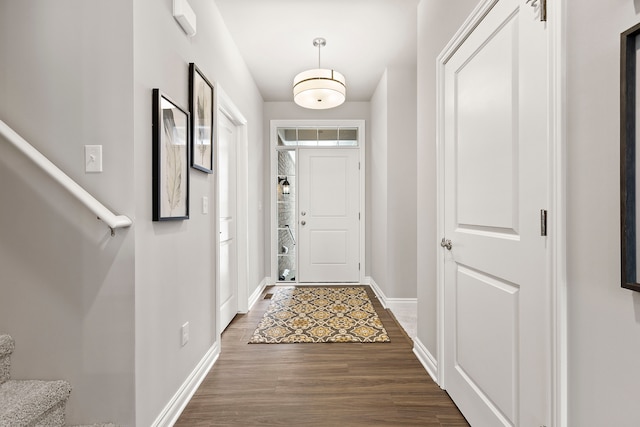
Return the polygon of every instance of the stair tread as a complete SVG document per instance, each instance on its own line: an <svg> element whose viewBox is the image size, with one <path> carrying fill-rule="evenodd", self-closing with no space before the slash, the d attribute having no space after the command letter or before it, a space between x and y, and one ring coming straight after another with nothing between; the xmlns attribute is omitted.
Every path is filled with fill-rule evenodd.
<svg viewBox="0 0 640 427"><path fill-rule="evenodd" d="M105 423L107 424L101 423L93 423L95 424L83 425L78 425L68 426L71 427L119 427L115 424L111 423Z"/></svg>
<svg viewBox="0 0 640 427"><path fill-rule="evenodd" d="M51 381L33 380L10 380L0 384L0 426L5 425L26 425L57 404L68 399L71 391L71 387L69 383L62 380Z"/></svg>

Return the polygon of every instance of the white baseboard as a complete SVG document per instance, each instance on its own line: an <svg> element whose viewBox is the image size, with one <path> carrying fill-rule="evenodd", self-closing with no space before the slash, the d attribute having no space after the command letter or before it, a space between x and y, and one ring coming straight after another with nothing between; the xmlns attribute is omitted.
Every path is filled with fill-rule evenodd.
<svg viewBox="0 0 640 427"><path fill-rule="evenodd" d="M369 276L365 276L365 281L372 289L385 309L390 309L392 312L412 309L415 310L417 309L417 298L393 298L387 297L374 280L374 279Z"/></svg>
<svg viewBox="0 0 640 427"><path fill-rule="evenodd" d="M372 289L381 303L383 307L383 308L387 309L388 308L386 302L386 297L380 288L371 276L365 276L365 283L363 284L368 284Z"/></svg>
<svg viewBox="0 0 640 427"><path fill-rule="evenodd" d="M218 340L207 352L165 407L153 423L151 427L170 427L174 425L199 386L213 366L220 354L220 344Z"/></svg>
<svg viewBox="0 0 640 427"><path fill-rule="evenodd" d="M267 285L271 284L272 282L270 277L264 277L256 289L252 294L249 299L248 304L248 309L251 310L255 304L256 304Z"/></svg>
<svg viewBox="0 0 640 427"><path fill-rule="evenodd" d="M420 362L436 384L440 385L437 378L438 366L437 361L420 340L417 337L413 339L414 343L413 351L416 356Z"/></svg>

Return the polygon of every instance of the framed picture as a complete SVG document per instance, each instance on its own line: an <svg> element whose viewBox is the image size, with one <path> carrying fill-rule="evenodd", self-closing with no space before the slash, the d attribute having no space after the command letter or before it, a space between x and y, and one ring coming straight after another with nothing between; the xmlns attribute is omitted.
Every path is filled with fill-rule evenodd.
<svg viewBox="0 0 640 427"><path fill-rule="evenodd" d="M153 198L153 221L189 219L189 176L188 172L189 152L188 146L189 140L189 113L157 89L153 89Z"/></svg>
<svg viewBox="0 0 640 427"><path fill-rule="evenodd" d="M620 112L621 116L620 131L620 193L621 245L621 287L636 291L640 291L637 274L637 268L639 264L638 251L639 244L637 231L638 217L637 202L640 198L640 184L637 173L637 166L639 162L637 143L639 138L638 113L638 101L640 94L638 84L640 75L637 64L640 53L640 23L621 34L621 41Z"/></svg>
<svg viewBox="0 0 640 427"><path fill-rule="evenodd" d="M214 139L213 122L214 87L193 62L189 64L189 85L190 109L192 122L191 155L191 167L207 173L213 173L213 153Z"/></svg>

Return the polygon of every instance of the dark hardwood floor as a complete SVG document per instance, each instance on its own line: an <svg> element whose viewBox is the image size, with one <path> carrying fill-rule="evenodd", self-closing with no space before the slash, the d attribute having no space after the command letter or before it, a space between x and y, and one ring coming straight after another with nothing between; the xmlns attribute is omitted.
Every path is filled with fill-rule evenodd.
<svg viewBox="0 0 640 427"><path fill-rule="evenodd" d="M412 352L412 343L392 317L381 305L369 288L369 295L391 339L390 343L268 344L247 344L251 336L269 303L269 299L261 299L247 315L237 315L222 336L220 357L182 414L175 426L247 426L264 425L297 426L469 426L447 394L433 382ZM265 293L275 291L272 286Z"/></svg>

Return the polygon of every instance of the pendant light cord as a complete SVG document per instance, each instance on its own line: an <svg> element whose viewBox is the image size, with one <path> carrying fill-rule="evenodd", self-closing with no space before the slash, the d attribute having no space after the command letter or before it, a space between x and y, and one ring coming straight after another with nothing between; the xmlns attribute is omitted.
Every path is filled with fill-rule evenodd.
<svg viewBox="0 0 640 427"><path fill-rule="evenodd" d="M327 41L323 38L317 38L313 40L313 45L318 47L318 69L321 69L321 48L325 46Z"/></svg>

